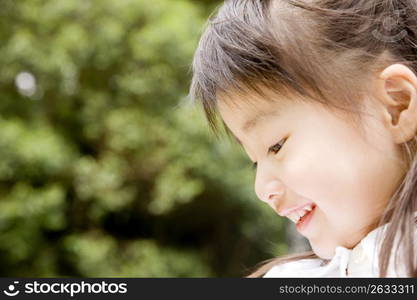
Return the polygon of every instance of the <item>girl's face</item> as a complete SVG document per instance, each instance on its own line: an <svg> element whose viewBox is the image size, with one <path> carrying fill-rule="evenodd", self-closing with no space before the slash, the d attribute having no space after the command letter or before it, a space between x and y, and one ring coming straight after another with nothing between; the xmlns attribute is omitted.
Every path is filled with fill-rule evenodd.
<svg viewBox="0 0 417 300"><path fill-rule="evenodd" d="M400 148L379 120L375 102L366 101L369 115L364 116L366 140L347 118L326 109L319 104L297 101L285 102L281 99L269 102L256 99L253 105L242 103L239 107L219 101L219 112L226 125L241 143L251 161L257 164L255 186L255 191L258 197L269 204L280 216L284 210L312 202L315 206L310 220L304 228L298 229L309 241L314 252L320 257L326 259L333 257L336 246L353 247L370 231L375 228L378 219L405 173L401 160ZM244 124L262 112L269 114L262 117L250 128L244 129Z"/></svg>

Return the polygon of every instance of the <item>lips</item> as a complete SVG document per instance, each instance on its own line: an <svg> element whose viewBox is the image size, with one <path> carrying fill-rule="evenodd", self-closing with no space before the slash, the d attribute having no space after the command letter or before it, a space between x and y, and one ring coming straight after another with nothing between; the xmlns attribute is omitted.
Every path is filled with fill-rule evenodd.
<svg viewBox="0 0 417 300"><path fill-rule="evenodd" d="M315 207L313 207L312 211L307 212L295 225L297 230L301 233L305 235L304 233L308 227L313 217L314 217Z"/></svg>
<svg viewBox="0 0 417 300"><path fill-rule="evenodd" d="M287 210L285 214L285 212L280 215L282 215L287 217L293 222L297 224L300 220L303 217L314 209L315 205L314 203L308 203L294 209Z"/></svg>

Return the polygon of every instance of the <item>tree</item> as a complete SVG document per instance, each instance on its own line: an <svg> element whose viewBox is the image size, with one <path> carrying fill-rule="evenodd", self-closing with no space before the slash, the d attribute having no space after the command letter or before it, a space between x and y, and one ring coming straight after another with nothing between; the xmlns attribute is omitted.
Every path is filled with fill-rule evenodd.
<svg viewBox="0 0 417 300"><path fill-rule="evenodd" d="M0 275L5 276L116 276L152 277L241 276L256 263L273 255L285 253L287 247L283 243L284 225L266 206L257 201L252 188L253 174L242 151L225 140L217 143L210 134L201 110L188 104L187 99L191 60L208 11L196 1L146 0L94 1L39 0L29 1L2 0L0 4L0 33L2 40L0 47L0 156Z"/></svg>

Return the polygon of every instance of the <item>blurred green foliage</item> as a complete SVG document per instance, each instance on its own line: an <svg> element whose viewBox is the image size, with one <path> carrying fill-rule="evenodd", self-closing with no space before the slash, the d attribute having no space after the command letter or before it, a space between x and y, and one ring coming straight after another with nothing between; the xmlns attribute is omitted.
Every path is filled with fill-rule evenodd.
<svg viewBox="0 0 417 300"><path fill-rule="evenodd" d="M209 133L201 108L190 106L187 99L191 59L207 17L217 1L129 0L38 0L26 1L0 0L0 175L0 276L173 277L210 277L243 276L259 261L286 252L283 235L284 225L265 204L256 199L253 189L254 174L242 150L225 139L219 142Z"/></svg>

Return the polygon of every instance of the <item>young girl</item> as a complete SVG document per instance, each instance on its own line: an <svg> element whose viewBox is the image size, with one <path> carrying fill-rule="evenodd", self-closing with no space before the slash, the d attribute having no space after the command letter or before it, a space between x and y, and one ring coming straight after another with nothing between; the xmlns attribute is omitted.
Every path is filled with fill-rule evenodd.
<svg viewBox="0 0 417 300"><path fill-rule="evenodd" d="M267 202L277 214L294 222L298 232L308 239L313 251L270 260L247 277L417 277L416 245L417 177L417 1L410 0L226 0L216 15L212 17L200 41L193 63L193 76L190 93L194 101L201 101L211 128L218 134L218 116L226 132L241 144L256 169L255 191L260 200Z"/></svg>

